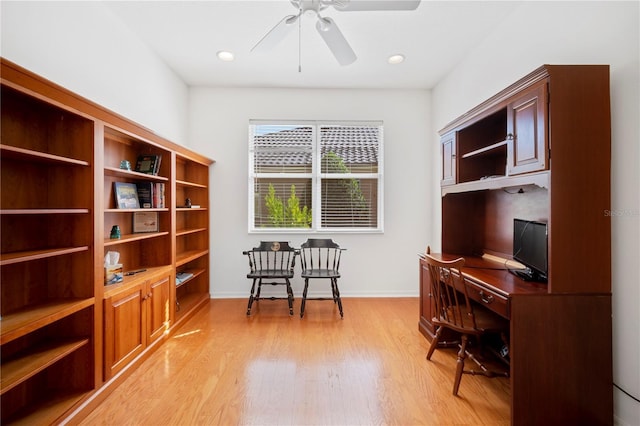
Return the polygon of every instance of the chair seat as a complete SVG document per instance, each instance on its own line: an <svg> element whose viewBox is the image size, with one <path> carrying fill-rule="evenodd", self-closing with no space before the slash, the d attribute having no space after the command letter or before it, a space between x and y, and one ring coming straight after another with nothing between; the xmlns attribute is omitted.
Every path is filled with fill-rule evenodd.
<svg viewBox="0 0 640 426"><path fill-rule="evenodd" d="M285 270L278 269L274 270L271 269L267 270L260 270L252 272L247 274L247 278L293 278L294 274L293 272L287 269Z"/></svg>
<svg viewBox="0 0 640 426"><path fill-rule="evenodd" d="M312 270L303 270L301 274L302 278L340 278L340 274L338 271L326 269L316 269Z"/></svg>

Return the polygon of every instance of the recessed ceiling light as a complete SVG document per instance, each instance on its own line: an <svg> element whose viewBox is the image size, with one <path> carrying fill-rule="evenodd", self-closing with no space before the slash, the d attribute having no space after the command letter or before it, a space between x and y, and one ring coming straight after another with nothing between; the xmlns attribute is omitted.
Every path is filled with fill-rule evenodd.
<svg viewBox="0 0 640 426"><path fill-rule="evenodd" d="M387 60L389 64L397 64L402 63L405 59L404 55L400 54L396 54L389 56L389 58Z"/></svg>
<svg viewBox="0 0 640 426"><path fill-rule="evenodd" d="M218 51L217 53L217 57L221 60L227 62L232 61L234 60L234 56L232 52L226 51Z"/></svg>

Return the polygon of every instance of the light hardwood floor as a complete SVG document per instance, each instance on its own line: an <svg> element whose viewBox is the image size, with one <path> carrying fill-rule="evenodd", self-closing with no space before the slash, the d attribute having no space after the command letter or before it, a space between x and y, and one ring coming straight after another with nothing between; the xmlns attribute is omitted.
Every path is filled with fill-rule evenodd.
<svg viewBox="0 0 640 426"><path fill-rule="evenodd" d="M96 409L81 424L89 425L505 425L509 424L509 380L466 375L463 377L458 398L451 394L455 365L455 350L438 350L428 362L425 358L429 343L418 331L419 302L418 298L343 298L345 316L342 321L332 301L308 301L304 319L299 318L299 298L294 305L296 315L289 317L286 301L260 301L250 317L246 317L246 299L214 299L182 327Z"/></svg>

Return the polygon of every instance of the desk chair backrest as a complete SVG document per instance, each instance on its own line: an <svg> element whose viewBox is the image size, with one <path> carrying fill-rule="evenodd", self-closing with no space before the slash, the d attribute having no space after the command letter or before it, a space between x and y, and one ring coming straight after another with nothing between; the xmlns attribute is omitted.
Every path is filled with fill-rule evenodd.
<svg viewBox="0 0 640 426"><path fill-rule="evenodd" d="M339 272L341 253L343 251L337 243L330 239L309 239L302 244L300 249L302 268L303 272L313 270L325 270Z"/></svg>
<svg viewBox="0 0 640 426"><path fill-rule="evenodd" d="M435 307L433 320L435 324L445 325L449 328L464 333L476 334L478 332L472 304L469 298L464 278L460 270L465 262L464 258L460 258L450 261L445 261L434 258L429 254L425 254L425 258L430 273L431 291Z"/></svg>

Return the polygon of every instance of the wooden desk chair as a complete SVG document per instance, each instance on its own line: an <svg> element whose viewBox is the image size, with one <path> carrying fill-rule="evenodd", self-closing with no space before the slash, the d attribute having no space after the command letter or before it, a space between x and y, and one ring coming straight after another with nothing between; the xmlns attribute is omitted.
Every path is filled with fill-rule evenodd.
<svg viewBox="0 0 640 426"><path fill-rule="evenodd" d="M333 300L339 307L340 316L343 317L343 310L337 281L340 276L339 270L340 264L341 254L345 249L340 248L339 245L330 239L308 239L301 247L300 251L301 255L302 271L301 276L305 281L301 305L300 318L304 316L306 300ZM311 299L306 298L310 279L326 279L330 280L332 293L332 299L319 297Z"/></svg>
<svg viewBox="0 0 640 426"><path fill-rule="evenodd" d="M243 251L243 255L248 256L250 271L247 275L248 278L253 280L247 308L247 315L250 315L253 302L261 299L260 293L263 284L278 285L282 285L286 286L287 297L290 315L293 315L293 302L294 298L290 282L294 275L295 258L298 254L298 250L290 246L288 242L270 241L262 241L259 246L247 251ZM284 297L266 297L270 300L285 299Z"/></svg>
<svg viewBox="0 0 640 426"><path fill-rule="evenodd" d="M461 342L459 351L457 355L457 365L453 389L453 394L457 395L463 373L468 374L479 374L489 377L495 377L499 376L508 377L508 372L490 370L477 358L470 352L469 337L475 338L475 342L481 345L481 339L485 334L494 333L500 335L504 341L510 325L507 320L492 312L470 301L464 279L460 271L465 262L464 258L460 258L450 261L443 261L436 259L427 253L425 259L430 273L431 291L435 307L432 323L437 327L435 336L432 341L426 357L429 361L437 345L443 329L447 328L461 334ZM467 357L474 361L480 369L476 370L465 370L465 361Z"/></svg>

